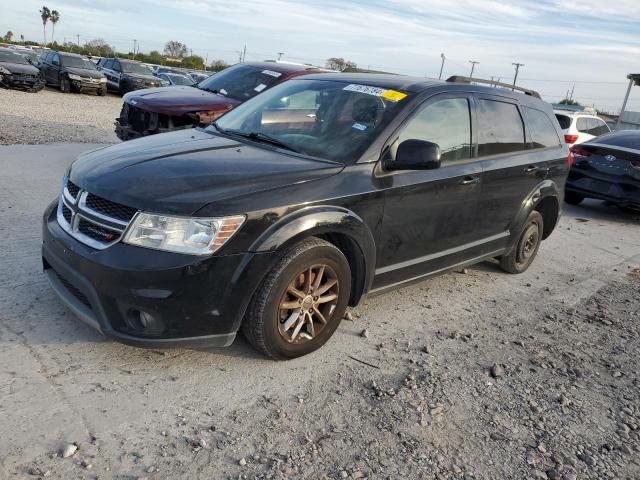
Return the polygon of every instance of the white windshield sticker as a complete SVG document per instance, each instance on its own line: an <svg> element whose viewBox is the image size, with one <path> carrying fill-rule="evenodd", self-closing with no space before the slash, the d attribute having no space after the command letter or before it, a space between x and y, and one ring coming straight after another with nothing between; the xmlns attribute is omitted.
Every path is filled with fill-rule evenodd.
<svg viewBox="0 0 640 480"><path fill-rule="evenodd" d="M353 128L360 131L365 131L367 128L367 126L363 124L357 122L353 124L352 127Z"/></svg>
<svg viewBox="0 0 640 480"><path fill-rule="evenodd" d="M351 84L343 88L343 90L352 91L372 95L380 97L387 89L370 86L355 84Z"/></svg>
<svg viewBox="0 0 640 480"><path fill-rule="evenodd" d="M281 72L279 72L268 70L263 70L262 73L273 77L278 78L282 75Z"/></svg>
<svg viewBox="0 0 640 480"><path fill-rule="evenodd" d="M264 84L260 84L253 89L258 92L259 92L263 91L266 87L266 85Z"/></svg>
<svg viewBox="0 0 640 480"><path fill-rule="evenodd" d="M226 90L221 88L219 91L219 93L226 96L227 95L227 91Z"/></svg>

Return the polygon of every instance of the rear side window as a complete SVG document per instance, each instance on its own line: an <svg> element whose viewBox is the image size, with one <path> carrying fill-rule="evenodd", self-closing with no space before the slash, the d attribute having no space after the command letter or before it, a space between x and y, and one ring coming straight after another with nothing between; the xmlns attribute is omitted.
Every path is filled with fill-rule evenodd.
<svg viewBox="0 0 640 480"><path fill-rule="evenodd" d="M597 119L593 119L595 123L591 134L597 136L605 134L610 132L609 128L603 120Z"/></svg>
<svg viewBox="0 0 640 480"><path fill-rule="evenodd" d="M499 101L480 99L478 113L479 122L478 129L478 150L479 156L483 156L508 153L525 150L525 146L524 125L516 104Z"/></svg>
<svg viewBox="0 0 640 480"><path fill-rule="evenodd" d="M551 147L560 145L560 141L555 128L548 116L544 112L532 108L524 107L525 114L527 119L527 124L530 132L532 144L531 145L532 148L540 148Z"/></svg>
<svg viewBox="0 0 640 480"><path fill-rule="evenodd" d="M103 68L107 69L111 69L113 65L113 60L109 59L110 60L106 60L103 66Z"/></svg>
<svg viewBox="0 0 640 480"><path fill-rule="evenodd" d="M564 130L569 129L571 126L571 118L565 115L557 114L555 115L559 123L561 128Z"/></svg>
<svg viewBox="0 0 640 480"><path fill-rule="evenodd" d="M578 118L576 123L576 127L578 131L584 133L588 133L591 127L591 118L581 117L579 118Z"/></svg>
<svg viewBox="0 0 640 480"><path fill-rule="evenodd" d="M409 120L399 137L399 142L410 139L426 140L438 144L441 151L441 159L443 163L459 161L471 158L471 133L469 101L465 98L452 98L434 102L421 109L416 115Z"/></svg>

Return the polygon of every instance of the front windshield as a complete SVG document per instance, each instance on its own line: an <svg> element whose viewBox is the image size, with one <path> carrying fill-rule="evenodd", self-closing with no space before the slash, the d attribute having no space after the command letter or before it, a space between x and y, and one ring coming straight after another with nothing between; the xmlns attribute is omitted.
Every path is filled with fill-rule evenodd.
<svg viewBox="0 0 640 480"><path fill-rule="evenodd" d="M253 66L245 65L238 65L228 68L218 73L199 83L198 88L212 92L221 94L230 98L243 102L274 85L279 82L283 74L280 72Z"/></svg>
<svg viewBox="0 0 640 480"><path fill-rule="evenodd" d="M183 75L179 74L166 74L168 78L172 81L173 84L177 85L181 85L190 86L195 84L193 80Z"/></svg>
<svg viewBox="0 0 640 480"><path fill-rule="evenodd" d="M145 66L141 64L132 62L121 62L122 73L130 73L142 75L152 75L152 71Z"/></svg>
<svg viewBox="0 0 640 480"><path fill-rule="evenodd" d="M0 62L12 63L21 64L28 64L28 61L22 56L20 54L9 51L4 50L0 50Z"/></svg>
<svg viewBox="0 0 640 480"><path fill-rule="evenodd" d="M407 94L390 89L330 80L300 80L286 82L228 112L208 129L215 132L215 128L230 134L238 134L258 140L267 141L301 153L344 163L352 163L357 160L407 101Z"/></svg>
<svg viewBox="0 0 640 480"><path fill-rule="evenodd" d="M71 56L67 56L61 55L60 57L62 65L66 67L76 68L90 70L97 70L97 69L94 63L82 57Z"/></svg>

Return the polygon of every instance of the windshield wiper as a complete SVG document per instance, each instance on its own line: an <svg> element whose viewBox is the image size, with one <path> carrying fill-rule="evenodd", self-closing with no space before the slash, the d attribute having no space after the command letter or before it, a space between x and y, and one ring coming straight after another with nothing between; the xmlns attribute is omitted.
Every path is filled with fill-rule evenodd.
<svg viewBox="0 0 640 480"><path fill-rule="evenodd" d="M255 141L266 143L297 153L301 153L300 151L267 134L260 132L247 132L236 130L221 129L221 127L219 127L214 123L217 129L223 133L241 136L249 139Z"/></svg>

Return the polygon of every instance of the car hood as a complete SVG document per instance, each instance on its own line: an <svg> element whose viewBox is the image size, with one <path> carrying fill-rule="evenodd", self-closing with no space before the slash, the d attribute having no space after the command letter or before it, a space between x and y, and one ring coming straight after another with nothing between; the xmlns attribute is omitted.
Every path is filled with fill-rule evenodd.
<svg viewBox="0 0 640 480"><path fill-rule="evenodd" d="M93 70L71 67L64 67L67 72L87 78L101 78L105 76L101 71Z"/></svg>
<svg viewBox="0 0 640 480"><path fill-rule="evenodd" d="M135 73L123 73L122 76L125 77L129 77L135 79L141 79L145 81L146 82L160 82L160 79L152 74L146 75Z"/></svg>
<svg viewBox="0 0 640 480"><path fill-rule="evenodd" d="M189 86L173 86L167 87L153 88L135 91L127 93L123 98L124 102L142 109L153 112L171 115L181 115L186 113L204 110L226 111L231 109L240 103L236 100L200 89Z"/></svg>
<svg viewBox="0 0 640 480"><path fill-rule="evenodd" d="M24 74L39 74L39 69L34 66L30 64L23 64L8 62L0 62L0 65L13 73Z"/></svg>
<svg viewBox="0 0 640 480"><path fill-rule="evenodd" d="M171 214L190 215L208 204L243 195L310 181L339 173L345 167L333 163L283 153L269 147L263 148L244 144L232 139L198 129L189 129L146 137L99 149L82 155L72 164L69 174L71 181L83 189L109 200L146 211Z"/></svg>

